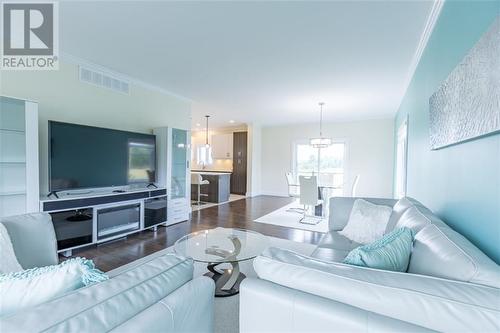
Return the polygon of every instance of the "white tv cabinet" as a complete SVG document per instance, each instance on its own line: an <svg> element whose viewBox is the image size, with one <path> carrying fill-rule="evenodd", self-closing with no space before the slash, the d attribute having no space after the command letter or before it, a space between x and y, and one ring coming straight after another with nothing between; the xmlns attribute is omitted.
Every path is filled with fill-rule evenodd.
<svg viewBox="0 0 500 333"><path fill-rule="evenodd" d="M72 250L79 248L108 241L147 229L156 230L157 226L166 224L168 213L167 203L168 199L166 188L135 188L122 190L125 192L116 193L111 189L95 190L88 193L75 191L59 194L59 198L41 198L40 203L40 211L49 213L52 217L58 245L58 252L70 257Z"/></svg>

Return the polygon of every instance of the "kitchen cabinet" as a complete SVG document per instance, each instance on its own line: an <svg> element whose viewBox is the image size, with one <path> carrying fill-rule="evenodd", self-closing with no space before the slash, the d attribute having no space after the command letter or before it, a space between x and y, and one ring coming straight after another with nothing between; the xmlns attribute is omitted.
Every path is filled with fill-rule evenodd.
<svg viewBox="0 0 500 333"><path fill-rule="evenodd" d="M242 195L246 195L247 187L246 188L247 180L247 153L248 137L247 132L236 132L232 135L234 135L233 169L231 176L231 185L230 189L231 193Z"/></svg>
<svg viewBox="0 0 500 333"><path fill-rule="evenodd" d="M228 134L215 134L211 136L212 155L213 159L232 159L233 155L233 134L232 133Z"/></svg>

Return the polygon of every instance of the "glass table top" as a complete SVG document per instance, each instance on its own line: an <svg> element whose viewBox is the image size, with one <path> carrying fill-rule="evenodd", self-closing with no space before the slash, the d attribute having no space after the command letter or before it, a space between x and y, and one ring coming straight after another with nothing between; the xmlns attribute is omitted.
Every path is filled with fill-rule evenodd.
<svg viewBox="0 0 500 333"><path fill-rule="evenodd" d="M224 228L217 228L195 232L180 238L175 244L174 248L176 253L186 257L190 257L199 262L213 263L236 262L247 260L254 258L263 252L269 245L269 241L267 237L257 232L242 229Z"/></svg>

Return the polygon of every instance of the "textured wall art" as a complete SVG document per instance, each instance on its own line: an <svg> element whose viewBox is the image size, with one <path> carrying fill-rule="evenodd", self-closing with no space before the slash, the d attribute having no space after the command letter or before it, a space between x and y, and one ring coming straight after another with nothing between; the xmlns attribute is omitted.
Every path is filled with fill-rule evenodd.
<svg viewBox="0 0 500 333"><path fill-rule="evenodd" d="M491 27L481 38L461 62L450 74L441 86L430 98L430 137L431 149L438 149L493 133L500 132L500 17L497 17Z"/></svg>

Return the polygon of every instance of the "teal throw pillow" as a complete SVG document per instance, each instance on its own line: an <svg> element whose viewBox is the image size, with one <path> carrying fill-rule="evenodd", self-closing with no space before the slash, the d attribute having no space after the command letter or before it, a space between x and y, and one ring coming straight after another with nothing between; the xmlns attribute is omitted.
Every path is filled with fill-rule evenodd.
<svg viewBox="0 0 500 333"><path fill-rule="evenodd" d="M359 266L394 271L406 272L408 267L414 238L414 233L410 228L403 227L394 230L376 241L372 243L355 248L349 253L343 261L343 263Z"/></svg>

